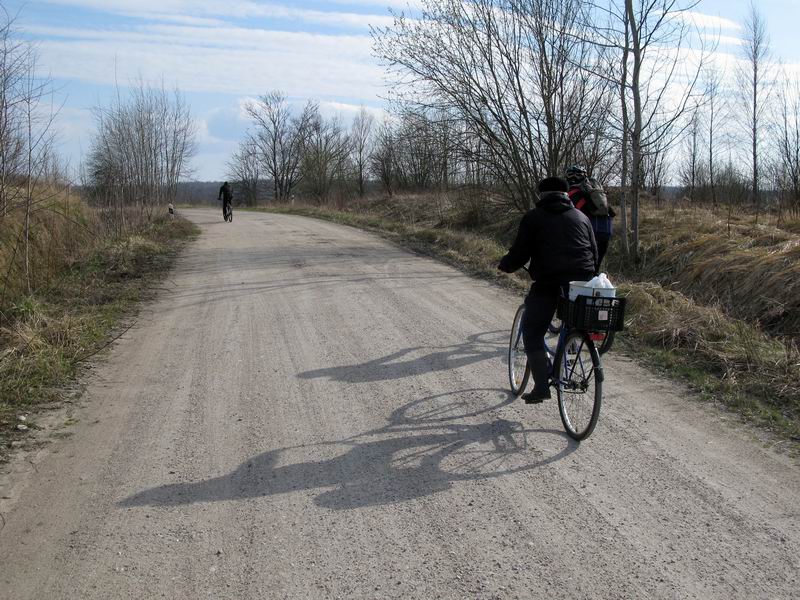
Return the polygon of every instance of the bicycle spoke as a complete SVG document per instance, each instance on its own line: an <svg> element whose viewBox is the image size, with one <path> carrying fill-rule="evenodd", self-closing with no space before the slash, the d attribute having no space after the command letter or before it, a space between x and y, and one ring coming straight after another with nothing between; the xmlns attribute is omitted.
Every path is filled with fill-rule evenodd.
<svg viewBox="0 0 800 600"><path fill-rule="evenodd" d="M578 440L583 439L591 433L596 423L601 399L601 387L596 378L596 357L585 333L580 331L572 331L564 342L560 365L563 369L557 378L557 392L561 417L568 434Z"/></svg>

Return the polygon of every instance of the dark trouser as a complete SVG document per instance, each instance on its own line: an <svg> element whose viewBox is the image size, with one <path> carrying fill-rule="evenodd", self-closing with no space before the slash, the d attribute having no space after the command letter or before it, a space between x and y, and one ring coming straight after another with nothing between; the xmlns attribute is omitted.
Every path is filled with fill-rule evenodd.
<svg viewBox="0 0 800 600"><path fill-rule="evenodd" d="M555 312L559 295L559 284L540 284L534 283L525 299L525 310L522 323L524 345L527 353L545 351L544 337Z"/></svg>
<svg viewBox="0 0 800 600"><path fill-rule="evenodd" d="M548 397L549 377L549 360L544 341L545 335L557 307L558 298L560 294L560 286L556 284L549 284L534 283L525 301L526 308L523 319L523 339L525 346L528 363L534 382L533 394L542 397Z"/></svg>
<svg viewBox="0 0 800 600"><path fill-rule="evenodd" d="M539 397L548 397L549 377L549 360L544 338L556 310L562 288L568 294L568 282L563 284L556 283L534 282L525 300L526 309L522 321L523 336L528 362L534 381L534 389L533 394L539 394ZM592 277L592 273L585 273L570 279L579 280L587 280Z"/></svg>
<svg viewBox="0 0 800 600"><path fill-rule="evenodd" d="M597 245L598 252L598 256L597 271L600 272L601 264L605 255L606 254L611 237L611 233L598 232L594 232Z"/></svg>
<svg viewBox="0 0 800 600"><path fill-rule="evenodd" d="M534 282L525 300L526 309L523 318L522 326L523 330L523 340L527 353L546 350L544 338L557 307L558 299L563 289L565 297L568 293L570 280L587 281L593 277L593 273L586 272L584 273L575 273L561 284L557 283Z"/></svg>
<svg viewBox="0 0 800 600"><path fill-rule="evenodd" d="M223 200L223 219L227 219L228 214L231 209L231 201L225 200Z"/></svg>

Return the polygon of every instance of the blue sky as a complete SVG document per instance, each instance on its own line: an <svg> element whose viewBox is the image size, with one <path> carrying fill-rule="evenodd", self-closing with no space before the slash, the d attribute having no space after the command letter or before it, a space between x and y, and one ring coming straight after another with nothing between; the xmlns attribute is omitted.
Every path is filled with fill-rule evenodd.
<svg viewBox="0 0 800 600"><path fill-rule="evenodd" d="M19 13L17 27L38 44L41 69L52 76L58 89L56 100L64 105L58 120L62 152L75 167L91 140L93 106L106 104L115 92L115 81L123 88L136 78L178 86L185 94L198 122L199 151L194 161L195 179L224 179L225 163L248 126L241 107L247 100L274 88L284 90L297 104L316 97L325 113L349 120L361 104L380 115L385 91L382 69L371 56L369 26L390 23L387 7L404 8L408 0L280 0L273 2L254 0L29 0L4 3L11 14ZM759 0L758 7L765 18L775 56L800 68L800 49L796 31L800 16L800 0ZM749 4L747 0L704 0L695 8L696 20L723 36L718 52L736 54L736 38Z"/></svg>

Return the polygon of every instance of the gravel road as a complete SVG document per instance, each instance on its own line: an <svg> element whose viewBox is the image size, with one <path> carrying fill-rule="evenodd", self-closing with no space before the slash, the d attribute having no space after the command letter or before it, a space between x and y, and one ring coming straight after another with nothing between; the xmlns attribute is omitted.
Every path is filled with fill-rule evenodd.
<svg viewBox="0 0 800 600"><path fill-rule="evenodd" d="M508 394L505 361L508 328L520 298L358 230L294 216L238 212L228 225L217 212L195 210L184 213L203 228L203 235L186 249L157 300L145 307L136 324L94 368L72 423L56 431L52 442L9 466L0 481L0 598L259 598L797 598L800 593L800 473L797 463L770 450L716 409L690 400L684 390L619 356L607 360L605 404L596 431L580 445L565 436L554 401L528 407Z"/></svg>

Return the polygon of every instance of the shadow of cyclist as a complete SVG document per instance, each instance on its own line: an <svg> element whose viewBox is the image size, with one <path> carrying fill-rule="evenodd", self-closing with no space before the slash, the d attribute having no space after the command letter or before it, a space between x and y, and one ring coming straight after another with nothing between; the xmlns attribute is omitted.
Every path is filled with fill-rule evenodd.
<svg viewBox="0 0 800 600"><path fill-rule="evenodd" d="M408 348L363 363L318 369L302 372L297 375L302 379L325 378L329 380L353 383L373 382L399 379L424 373L440 371L449 371L504 355L507 349L507 332L503 330L470 335L465 342L446 346L423 346Z"/></svg>
<svg viewBox="0 0 800 600"><path fill-rule="evenodd" d="M304 490L321 490L313 501L319 506L339 510L401 502L441 492L450 488L457 482L494 478L531 470L560 459L574 451L578 445L559 430L526 429L521 423L500 418L480 423L466 423L465 419L494 411L514 400L509 396L490 406L477 409L467 402L453 401L460 394L473 395L477 390L463 391L421 398L395 410L386 426L341 440L269 450L246 461L229 474L196 482L168 484L142 491L120 502L121 506L168 506L272 496ZM561 449L548 455L528 443L532 433L556 441Z"/></svg>

